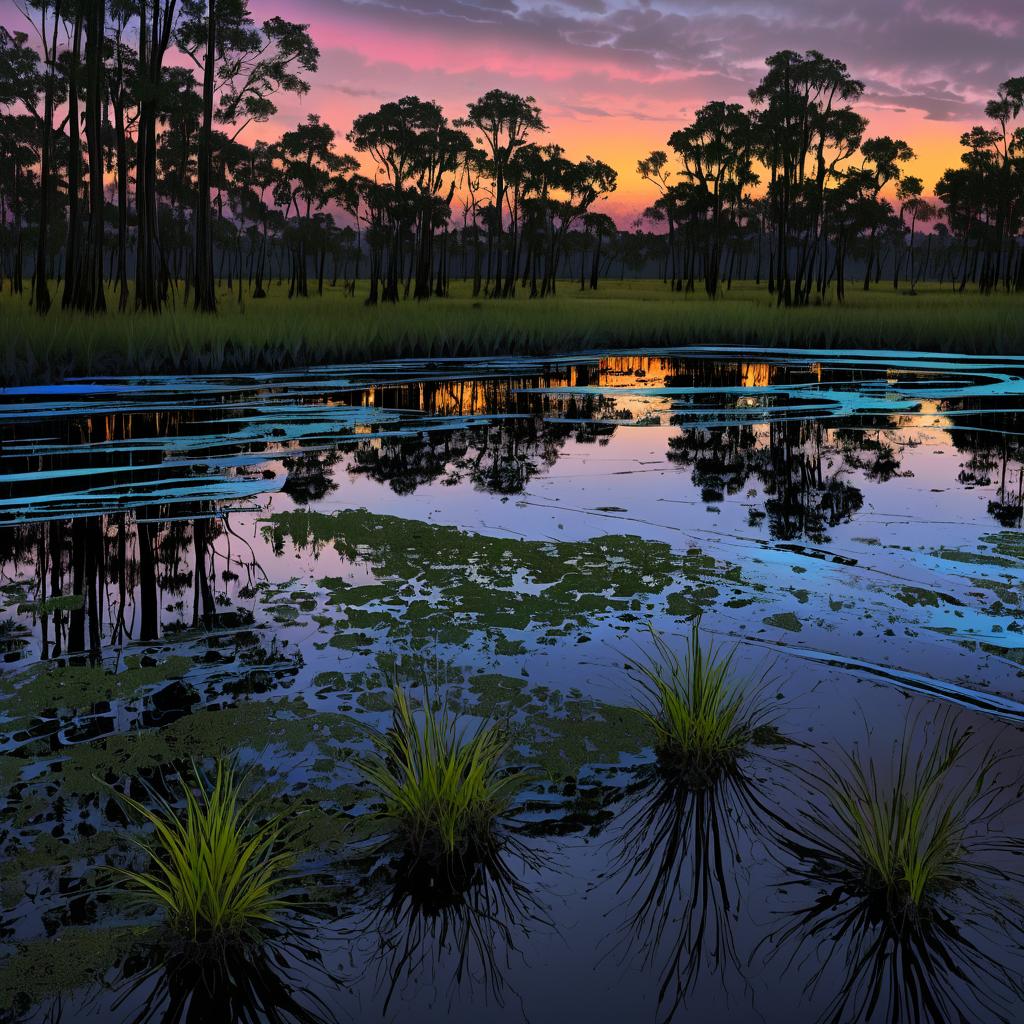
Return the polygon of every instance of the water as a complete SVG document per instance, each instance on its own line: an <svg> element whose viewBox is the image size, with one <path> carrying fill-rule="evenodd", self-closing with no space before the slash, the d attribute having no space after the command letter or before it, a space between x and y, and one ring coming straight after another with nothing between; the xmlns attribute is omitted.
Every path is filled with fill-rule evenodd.
<svg viewBox="0 0 1024 1024"><path fill-rule="evenodd" d="M854 748L886 765L896 740L921 750L945 722L975 730L962 770L969 776L989 742L1009 752L989 790L999 809L986 834L1024 836L1020 812L999 794L1019 777L1024 694L1023 359L869 352L703 352L382 364L273 376L107 380L0 391L0 653L5 663L0 708L0 950L0 1019L177 1019L176 1000L192 1000L193 1019L606 1020L745 1020L1019 1018L1020 885L1005 850L975 849L987 883L942 904L912 947L884 932L876 913L806 853L815 818L806 773ZM233 753L278 801L314 822L305 864L324 896L316 920L286 934L258 965L236 966L231 989L163 953L147 918L102 888L97 868L127 859L123 817L107 787L137 777L163 791L176 766ZM462 899L426 906L391 860L344 830L368 808L351 760L366 744L357 723L386 724L390 681L439 686L459 711L508 723L517 762L539 769L520 810L521 833ZM651 648L650 626L680 650L698 612L706 635L737 645L737 670L766 680L783 743L756 748L719 786L685 795L664 790L645 733L627 709L638 700L623 661Z"/></svg>

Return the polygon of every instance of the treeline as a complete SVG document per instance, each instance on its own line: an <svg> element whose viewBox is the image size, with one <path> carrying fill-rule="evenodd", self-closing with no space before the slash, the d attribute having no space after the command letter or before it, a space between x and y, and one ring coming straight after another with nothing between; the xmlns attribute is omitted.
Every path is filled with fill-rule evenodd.
<svg viewBox="0 0 1024 1024"><path fill-rule="evenodd" d="M172 300L215 312L218 277L242 298L262 299L275 276L295 298L340 281L351 294L368 278L367 304L446 296L453 276L469 278L475 297L547 296L569 275L591 289L615 267L620 277L654 268L675 291L694 290L698 279L711 297L740 277L763 281L782 304L801 305L833 288L840 301L852 266L861 269L865 288L891 274L894 286L930 277L987 291L1024 288L1021 238L1024 183L1024 78L1006 81L986 110L993 126L968 132L962 166L948 171L934 189L942 206L925 200L926 184L904 171L913 151L903 140L868 137L866 120L853 109L864 90L842 63L815 52L773 54L748 107L713 101L637 166L659 198L625 231L597 208L617 186L616 170L590 155L576 162L547 138L542 113L533 98L492 89L452 119L435 103L409 96L357 117L344 139L316 113L274 141L242 141L276 114L279 93L306 94L320 58L308 27L275 16L257 25L244 0L22 0L27 32L0 29L0 269L12 293L26 296L40 314L50 310L56 278L63 307L95 312L116 306L157 312Z"/></svg>
<svg viewBox="0 0 1024 1024"><path fill-rule="evenodd" d="M96 312L107 307L105 277L112 280L119 308L159 310L182 281L186 300L202 311L216 310L215 275L247 280L253 299L264 297L273 253L287 252L289 295L308 296L312 274L322 292L327 258L347 263L351 291L362 274L369 276L369 304L447 294L454 233L471 255L474 293L510 297L520 281L536 296L552 293L568 249L567 236L581 227L598 240L593 276L600 272L600 242L615 226L591 208L616 188L616 171L592 156L575 162L556 144L535 141L546 129L535 100L495 89L469 104L464 116L452 122L437 104L408 96L355 119L343 153L336 130L315 113L273 142L242 142L245 130L276 115L275 97L282 91L305 94L320 57L306 26L275 17L256 25L245 0L33 0L24 8L36 35L0 28L0 206L5 274L15 294L26 290L24 265L31 261L30 299L41 314L51 308L51 279L62 279L64 307ZM167 63L172 47L186 62Z"/></svg>
<svg viewBox="0 0 1024 1024"><path fill-rule="evenodd" d="M864 290L881 281L887 255L894 288L905 278L911 289L930 271L964 289L972 281L984 292L1024 289L1024 121L1024 76L1005 81L985 108L990 127L976 127L960 138L964 151L960 167L946 171L932 189L940 205L925 199L926 183L904 170L915 154L904 140L868 135L868 121L854 109L865 90L843 63L817 52L780 51L767 59L765 76L750 94L750 107L717 101L699 108L690 125L671 134L667 150L655 150L637 163L640 175L658 189L660 195L645 216L666 223L670 249L670 277L675 290L693 290L698 278L712 297L730 277L736 258L756 239L758 281L763 271L769 288L783 305L802 305L833 286L842 301L852 257L862 266ZM920 227L935 225L924 237L925 252L918 251Z"/></svg>

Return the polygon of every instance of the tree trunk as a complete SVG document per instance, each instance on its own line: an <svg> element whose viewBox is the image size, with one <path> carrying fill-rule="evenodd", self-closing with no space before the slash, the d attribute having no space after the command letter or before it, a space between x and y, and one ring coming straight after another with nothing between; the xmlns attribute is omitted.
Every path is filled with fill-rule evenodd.
<svg viewBox="0 0 1024 1024"><path fill-rule="evenodd" d="M62 303L62 309L76 308L78 304L78 254L81 181L81 152L79 107L80 63L83 16L83 5L79 5L74 18L68 77L68 118L69 140L68 169L68 226L65 250L65 281Z"/></svg>
<svg viewBox="0 0 1024 1024"><path fill-rule="evenodd" d="M51 197L52 157L51 144L54 101L54 79L56 72L57 33L60 20L61 0L56 0L53 15L53 37L49 52L46 56L47 70L44 89L44 112L41 145L40 182L40 207L36 259L33 274L33 300L37 314L46 314L52 305L47 276L48 211ZM46 46L45 8L41 17L42 38Z"/></svg>
<svg viewBox="0 0 1024 1024"><path fill-rule="evenodd" d="M90 312L103 312L106 308L104 289L104 261L103 254L105 202L103 183L103 120L105 20L106 0L89 0L86 51L86 127L89 169L89 218L77 297L77 307Z"/></svg>
<svg viewBox="0 0 1024 1024"><path fill-rule="evenodd" d="M213 274L213 264L210 186L212 158L212 133L216 44L216 18L213 0L208 0L207 19L207 45L204 66L203 91L203 114L200 132L197 175L197 196L195 252L195 286L194 307L197 312L216 313L217 305Z"/></svg>

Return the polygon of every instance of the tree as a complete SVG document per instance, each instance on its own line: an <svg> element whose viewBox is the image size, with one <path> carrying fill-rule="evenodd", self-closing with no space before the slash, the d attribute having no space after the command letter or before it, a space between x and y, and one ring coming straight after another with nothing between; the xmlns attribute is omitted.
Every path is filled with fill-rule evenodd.
<svg viewBox="0 0 1024 1024"><path fill-rule="evenodd" d="M557 227L552 231L546 276L541 295L554 294L556 289L556 279L564 249L566 236L573 225L586 216L595 202L613 192L617 184L617 172L606 163L589 156L577 164L566 160L561 163L558 187L565 197L552 201L551 206L552 218L557 221Z"/></svg>
<svg viewBox="0 0 1024 1024"><path fill-rule="evenodd" d="M38 313L45 314L50 310L51 302L47 273L49 210L52 203L52 142L54 110L59 98L58 53L58 30L61 19L61 0L57 0L51 5L49 0L27 0L19 6L25 16L36 28L43 55L43 108L40 144L39 208L36 256L33 277L33 295L35 308ZM33 19L32 10L38 12L38 26Z"/></svg>
<svg viewBox="0 0 1024 1024"><path fill-rule="evenodd" d="M766 59L768 71L749 97L759 108L755 121L759 135L759 158L770 170L769 194L776 231L775 280L769 286L775 286L780 305L807 302L821 236L826 187L839 159L853 154L864 126L863 120L853 117L847 103L863 94L863 84L850 76L845 64L814 50L801 54L785 49ZM794 231L800 234L794 277L791 263ZM838 146L839 158L830 160L829 149Z"/></svg>
<svg viewBox="0 0 1024 1024"><path fill-rule="evenodd" d="M307 253L313 225L313 213L321 211L336 193L334 178L339 174L354 170L357 164L353 157L338 155L334 150L335 131L318 116L311 113L296 129L284 133L277 147L281 172L274 190L275 200L284 208L286 217L294 207L297 222L293 231L292 260L292 279L288 295L308 296Z"/></svg>
<svg viewBox="0 0 1024 1024"><path fill-rule="evenodd" d="M117 255L118 309L122 312L127 309L128 297L128 186L129 182L128 137L129 124L133 117L130 112L137 109L137 65L133 59L132 52L123 40L126 27L132 16L132 5L129 0L116 0L109 5L113 34L109 42L110 53L106 68L106 91L113 114L113 123L117 193Z"/></svg>
<svg viewBox="0 0 1024 1024"><path fill-rule="evenodd" d="M41 119L37 110L44 83L37 52L28 44L27 33L11 33L0 25L0 227L5 250L8 239L8 219L10 215L13 253L11 257L10 273L12 292L22 291L23 235L32 191Z"/></svg>
<svg viewBox="0 0 1024 1024"><path fill-rule="evenodd" d="M138 72L136 86L139 97L136 172L136 203L137 225L135 288L135 308L156 313L160 311L166 294L167 266L160 246L157 186L157 120L167 100L164 78L164 60L171 42L178 12L176 0L139 0Z"/></svg>
<svg viewBox="0 0 1024 1024"><path fill-rule="evenodd" d="M415 297L422 300L430 297L435 228L447 222L456 183L456 175L471 144L465 133L451 126L438 105L411 95L396 101L383 104L378 110L357 117L347 137L356 152L370 154L377 166L377 173L392 187L392 200L384 213L389 224L390 241L389 270L383 291L383 301L398 301L400 273L404 264L403 243L405 235L415 221Z"/></svg>
<svg viewBox="0 0 1024 1024"><path fill-rule="evenodd" d="M210 202L213 126L215 118L219 123L235 126L232 141L252 122L265 122L278 111L271 97L278 90L304 95L310 87L300 72L313 73L318 69L319 52L309 36L308 25L289 22L277 16L267 20L257 29L246 0L184 0L183 16L177 35L179 46L202 68L203 110L199 141L195 228L195 309L206 312L216 312Z"/></svg>
<svg viewBox="0 0 1024 1024"><path fill-rule="evenodd" d="M677 290L677 261L675 234L676 210L672 200L671 177L672 172L668 168L668 154L662 150L655 150L637 162L637 172L643 180L653 183L661 194L657 205L665 217L667 226L671 284L672 290ZM682 288L682 282L678 280L678 289Z"/></svg>
<svg viewBox="0 0 1024 1024"><path fill-rule="evenodd" d="M701 107L696 113L692 125L671 135L669 144L682 161L682 179L695 189L703 201L701 205L708 211L707 240L704 257L705 289L710 298L714 298L718 293L722 259L723 233L727 208L739 209L745 188L758 180L752 169L752 148L753 140L751 120L739 105L716 101Z"/></svg>
<svg viewBox="0 0 1024 1024"><path fill-rule="evenodd" d="M906 232L906 213L911 212L910 241L910 249L913 249L913 236L916 229L917 212L918 208L916 204L922 201L924 187L923 182L918 176L903 176L897 186L896 195L899 205L898 216L902 232ZM899 247L893 262L893 289L898 291L900 274L902 267L906 247L901 238Z"/></svg>
<svg viewBox="0 0 1024 1024"><path fill-rule="evenodd" d="M914 152L906 142L886 136L865 139L860 148L863 160L861 169L864 173L865 195L873 212L870 223L865 264L864 291L869 290L872 270L878 260L876 239L879 231L891 213L891 208L888 203L880 199L880 193L892 181L898 181L902 176L902 164L914 158Z"/></svg>
<svg viewBox="0 0 1024 1024"><path fill-rule="evenodd" d="M517 261L515 231L511 236L507 275L503 258L503 224L510 166L515 154L528 144L530 133L547 131L534 98L495 89L469 104L467 117L456 125L475 129L481 136L479 143L483 145L491 162L491 174L493 182L494 228L488 240L489 260L493 253L494 264L492 298L505 297L513 294Z"/></svg>

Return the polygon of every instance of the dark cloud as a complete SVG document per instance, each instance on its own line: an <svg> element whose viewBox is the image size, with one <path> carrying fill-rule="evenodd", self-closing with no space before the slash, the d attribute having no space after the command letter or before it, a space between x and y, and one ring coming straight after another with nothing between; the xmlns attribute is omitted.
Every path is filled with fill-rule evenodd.
<svg viewBox="0 0 1024 1024"><path fill-rule="evenodd" d="M691 0L344 0L328 4L332 12L347 9L405 26L424 21L469 45L490 37L512 47L543 53L560 50L569 59L601 58L620 67L624 73L705 74L734 83L735 92L722 98L740 98L758 77L761 60L780 48L817 49L844 60L869 86L868 100L876 105L915 109L936 120L973 117L1001 80L1024 70L1024 3L1020 0L982 0L965 9L939 0L814 0L714 0L710 3Z"/></svg>

